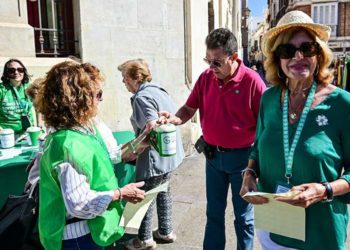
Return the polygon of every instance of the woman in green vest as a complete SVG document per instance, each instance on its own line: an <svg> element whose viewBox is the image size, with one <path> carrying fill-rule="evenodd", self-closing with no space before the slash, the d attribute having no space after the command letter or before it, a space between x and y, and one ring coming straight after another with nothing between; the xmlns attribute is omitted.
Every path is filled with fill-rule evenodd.
<svg viewBox="0 0 350 250"><path fill-rule="evenodd" d="M144 182L132 183L120 188L116 179L106 144L92 121L97 113L98 104L102 99L101 83L103 79L98 69L90 64L80 64L72 62L64 62L54 66L49 72L41 85L35 102L37 110L42 114L45 124L50 127L51 133L47 136L40 164L40 194L39 217L39 231L41 243L47 250L62 249L102 249L119 239L124 233L124 228L120 227L119 223L123 209L122 200L135 203L141 201L144 197L144 192L138 188L143 186Z"/></svg>
<svg viewBox="0 0 350 250"><path fill-rule="evenodd" d="M15 134L19 135L25 132L27 128L34 124L32 103L26 94L25 91L29 84L29 76L26 68L20 60L16 59L11 59L5 63L1 79L0 88L0 129L5 128L10 128L14 130Z"/></svg>
<svg viewBox="0 0 350 250"><path fill-rule="evenodd" d="M293 191L286 197L276 199L291 205L305 208L305 240L295 238L284 230L276 229L272 232L257 229L257 234L263 249L279 249L344 250L347 236L348 212L347 205L350 189L350 94L331 84L334 75L329 68L333 55L327 44L332 30L327 26L315 23L308 15L300 11L292 11L285 14L275 27L265 33L262 39L263 43L262 50L266 58L264 65L266 70L266 77L269 83L274 85L265 92L261 99L255 143L247 168L243 171L244 177L241 192L242 197L250 190L272 193L279 193ZM260 196L247 196L243 198L254 204L268 203L268 199ZM292 225L282 225L278 228L288 227ZM296 227L295 232L303 229Z"/></svg>

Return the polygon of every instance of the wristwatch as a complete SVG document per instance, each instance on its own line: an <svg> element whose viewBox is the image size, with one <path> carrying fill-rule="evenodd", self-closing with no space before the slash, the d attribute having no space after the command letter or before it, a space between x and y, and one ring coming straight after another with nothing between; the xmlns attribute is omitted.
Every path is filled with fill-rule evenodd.
<svg viewBox="0 0 350 250"><path fill-rule="evenodd" d="M325 187L326 191L326 198L325 202L331 202L333 199L333 190L329 182L321 182L321 184Z"/></svg>

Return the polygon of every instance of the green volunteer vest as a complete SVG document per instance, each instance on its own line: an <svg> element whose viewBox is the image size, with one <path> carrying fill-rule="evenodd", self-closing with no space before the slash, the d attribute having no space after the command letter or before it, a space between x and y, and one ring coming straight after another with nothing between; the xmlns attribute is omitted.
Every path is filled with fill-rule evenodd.
<svg viewBox="0 0 350 250"><path fill-rule="evenodd" d="M60 130L49 135L45 143L44 152L40 162L40 192L39 215L39 230L41 243L48 250L61 249L61 245L66 218L66 211L55 168L59 164L65 162L70 162L79 172L83 172L87 177L90 184L91 189L98 191L109 191L118 188L118 183L113 171L113 167L109 158L106 148L99 134L96 137L73 130ZM118 226L123 209L122 203L114 200L103 214L87 221L92 237L96 244L103 246L109 245L121 238L124 233L124 228Z"/></svg>
<svg viewBox="0 0 350 250"><path fill-rule="evenodd" d="M13 129L16 134L19 134L25 132L22 128L21 119L21 112L22 114L21 108L12 90L12 87L8 84L0 83L0 126L4 128L9 128ZM28 114L30 119L31 124L34 125L34 120L33 107L32 103L25 93L25 89L29 86L29 83L25 83L20 86L17 91L19 95L20 102L26 105L27 109L22 112Z"/></svg>

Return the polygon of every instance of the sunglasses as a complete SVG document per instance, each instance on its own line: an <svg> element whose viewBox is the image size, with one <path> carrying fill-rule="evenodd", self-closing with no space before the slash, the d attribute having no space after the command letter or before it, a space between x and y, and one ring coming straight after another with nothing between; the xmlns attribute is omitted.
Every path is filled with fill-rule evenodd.
<svg viewBox="0 0 350 250"><path fill-rule="evenodd" d="M222 67L222 64L224 63L220 62L224 59L218 59L210 60L206 58L203 58L204 62L206 62L209 66L213 65L213 66L218 68Z"/></svg>
<svg viewBox="0 0 350 250"><path fill-rule="evenodd" d="M96 99L100 101L102 101L103 91L104 90L99 90L99 91L96 95Z"/></svg>
<svg viewBox="0 0 350 250"><path fill-rule="evenodd" d="M10 74L14 74L17 70L18 73L24 73L25 69L24 71L24 68L20 67L22 68L7 68L7 72Z"/></svg>
<svg viewBox="0 0 350 250"><path fill-rule="evenodd" d="M299 48L298 48L291 44L283 44L278 46L275 52L275 54L278 58L283 59L290 59L294 57L296 52L296 51L300 51L303 55L305 57L311 57L320 54L320 45L316 42L305 42L301 44Z"/></svg>

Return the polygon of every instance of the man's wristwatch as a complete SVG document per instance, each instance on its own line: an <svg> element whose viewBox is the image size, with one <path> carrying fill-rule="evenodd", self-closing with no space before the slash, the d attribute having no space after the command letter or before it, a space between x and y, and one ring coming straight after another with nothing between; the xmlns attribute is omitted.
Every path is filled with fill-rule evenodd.
<svg viewBox="0 0 350 250"><path fill-rule="evenodd" d="M329 182L321 182L321 184L325 187L326 191L326 198L325 202L331 202L333 199L333 190Z"/></svg>

